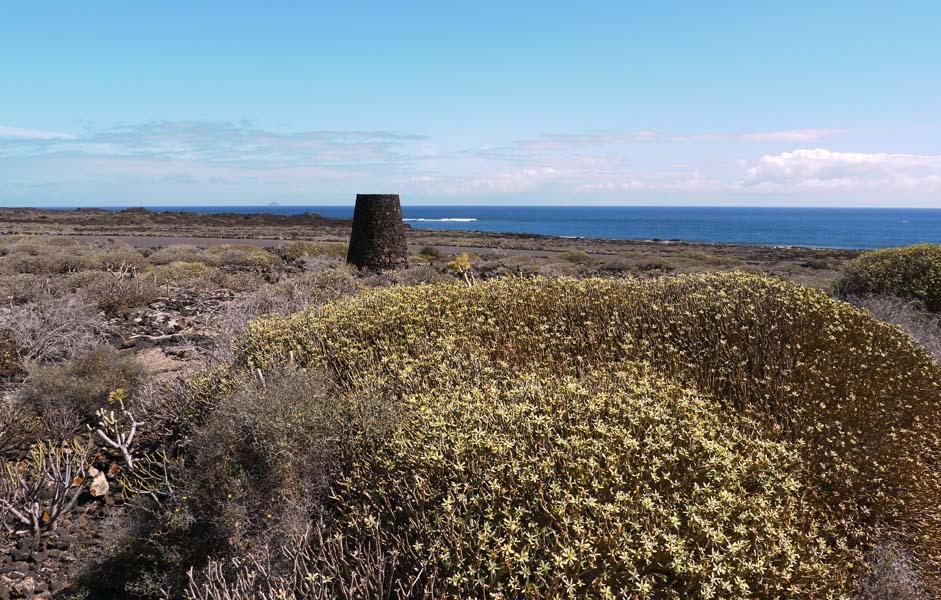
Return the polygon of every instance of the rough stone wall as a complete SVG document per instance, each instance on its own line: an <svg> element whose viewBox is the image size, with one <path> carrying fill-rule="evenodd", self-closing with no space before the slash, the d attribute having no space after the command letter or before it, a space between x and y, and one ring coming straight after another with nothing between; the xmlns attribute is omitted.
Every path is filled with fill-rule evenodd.
<svg viewBox="0 0 941 600"><path fill-rule="evenodd" d="M358 194L356 200L351 237L348 251L347 262L360 268L382 270L407 266L407 246L399 196L395 194Z"/></svg>

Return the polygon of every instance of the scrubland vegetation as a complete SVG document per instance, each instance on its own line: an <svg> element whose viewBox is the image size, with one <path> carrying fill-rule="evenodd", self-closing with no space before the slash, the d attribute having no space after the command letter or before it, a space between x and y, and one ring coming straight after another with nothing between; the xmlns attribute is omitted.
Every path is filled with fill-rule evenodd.
<svg viewBox="0 0 941 600"><path fill-rule="evenodd" d="M917 598L937 596L941 570L941 376L938 321L930 311L930 277L909 266L937 250L921 246L901 277L877 252L862 255L828 293L739 268L754 265L710 254L609 260L577 249L545 259L522 255L484 256L422 248L406 271L372 275L343 266L344 246L327 242L289 242L273 250L239 246L145 248L16 236L0 241L0 364L7 390L0 413L0 548L5 554L0 589L15 597L55 593L64 598L690 598ZM693 264L713 273L675 274ZM821 272L839 267L828 262L807 268Z"/></svg>
<svg viewBox="0 0 941 600"><path fill-rule="evenodd" d="M899 248L890 248L865 253L847 265L845 273L837 282L837 288L840 293L847 295L887 295L920 301L928 311L937 312L941 311L941 245L920 244Z"/></svg>

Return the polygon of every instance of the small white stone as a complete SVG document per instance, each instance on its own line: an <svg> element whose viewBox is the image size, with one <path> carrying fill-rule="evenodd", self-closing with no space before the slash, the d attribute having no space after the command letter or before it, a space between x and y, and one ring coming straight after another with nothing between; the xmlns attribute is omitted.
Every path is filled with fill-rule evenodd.
<svg viewBox="0 0 941 600"><path fill-rule="evenodd" d="M101 497L107 494L110 486L104 474L99 472L98 474L94 476L93 480L89 488L91 495L95 497Z"/></svg>

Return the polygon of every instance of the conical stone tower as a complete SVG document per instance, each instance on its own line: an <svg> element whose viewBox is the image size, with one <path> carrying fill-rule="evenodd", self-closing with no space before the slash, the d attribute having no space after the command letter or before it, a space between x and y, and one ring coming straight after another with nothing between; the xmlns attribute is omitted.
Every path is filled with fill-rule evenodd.
<svg viewBox="0 0 941 600"><path fill-rule="evenodd" d="M407 266L407 246L399 196L395 194L357 194L352 229L348 253L347 262L360 268L378 270L391 269Z"/></svg>

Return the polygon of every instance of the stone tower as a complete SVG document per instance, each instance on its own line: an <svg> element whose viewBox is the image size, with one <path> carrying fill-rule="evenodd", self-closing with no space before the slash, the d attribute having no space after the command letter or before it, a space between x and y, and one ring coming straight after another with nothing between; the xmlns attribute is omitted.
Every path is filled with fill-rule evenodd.
<svg viewBox="0 0 941 600"><path fill-rule="evenodd" d="M395 194L357 194L351 236L347 258L347 262L360 268L380 270L407 266L407 246L399 196Z"/></svg>

